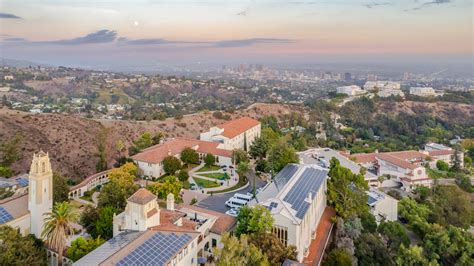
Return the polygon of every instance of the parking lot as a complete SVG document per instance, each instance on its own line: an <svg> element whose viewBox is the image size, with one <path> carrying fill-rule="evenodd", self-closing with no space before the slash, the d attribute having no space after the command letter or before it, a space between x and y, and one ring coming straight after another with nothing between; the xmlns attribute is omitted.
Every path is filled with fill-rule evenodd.
<svg viewBox="0 0 474 266"><path fill-rule="evenodd" d="M236 193L240 193L245 194L248 192L252 192L253 188L253 179L251 176L249 186L240 190L232 192L220 194L215 194L204 199L196 204L197 206L211 210L219 212L224 213L230 209L230 208L225 205L225 202L229 199ZM255 178L256 182L256 189L265 186L266 182L257 177Z"/></svg>

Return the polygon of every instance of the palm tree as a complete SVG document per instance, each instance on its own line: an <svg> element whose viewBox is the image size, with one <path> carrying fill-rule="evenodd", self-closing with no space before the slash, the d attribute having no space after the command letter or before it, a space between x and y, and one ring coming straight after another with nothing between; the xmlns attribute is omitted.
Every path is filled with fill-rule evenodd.
<svg viewBox="0 0 474 266"><path fill-rule="evenodd" d="M46 240L47 245L52 249L58 252L58 264L61 265L62 263L63 252L66 247L66 240L69 235L73 234L73 230L72 223L78 220L79 215L74 209L72 205L67 202L63 202L55 204L51 212L45 214L43 229L41 237Z"/></svg>

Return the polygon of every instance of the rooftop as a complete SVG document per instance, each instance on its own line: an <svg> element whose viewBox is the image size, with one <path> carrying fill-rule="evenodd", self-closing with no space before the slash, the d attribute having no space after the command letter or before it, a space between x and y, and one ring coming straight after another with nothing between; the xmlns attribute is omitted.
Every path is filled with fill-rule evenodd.
<svg viewBox="0 0 474 266"><path fill-rule="evenodd" d="M0 225L14 219L21 217L29 213L28 208L28 194L27 193L17 196L13 196L6 199L0 201Z"/></svg>
<svg viewBox="0 0 474 266"><path fill-rule="evenodd" d="M267 207L273 213L284 213L297 223L301 222L310 206L310 203L314 198L327 177L328 170L315 165L302 165L290 164L284 168L274 177L274 181L266 186L250 203L250 205L260 204Z"/></svg>
<svg viewBox="0 0 474 266"><path fill-rule="evenodd" d="M236 119L227 122L216 127L223 129L224 129L224 133L220 134L228 138L233 138L254 127L260 124L261 123L257 120L253 119L249 117L244 117Z"/></svg>
<svg viewBox="0 0 474 266"><path fill-rule="evenodd" d="M140 188L140 189L133 194L133 195L128 198L128 201L139 204L145 204L157 198L156 195L155 195L148 190L144 188Z"/></svg>
<svg viewBox="0 0 474 266"><path fill-rule="evenodd" d="M164 143L152 146L133 156L132 155L132 159L145 162L152 163L156 164L161 162L168 156L175 156L179 154L186 148L192 148L201 153L217 155L227 157L232 157L232 151L218 148L219 143L215 142L204 141L192 139L182 138L176 138L168 141Z"/></svg>

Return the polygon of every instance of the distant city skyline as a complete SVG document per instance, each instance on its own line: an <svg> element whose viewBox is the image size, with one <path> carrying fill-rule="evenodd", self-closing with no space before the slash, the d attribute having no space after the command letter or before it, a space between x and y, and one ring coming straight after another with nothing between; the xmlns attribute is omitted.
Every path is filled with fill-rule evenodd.
<svg viewBox="0 0 474 266"><path fill-rule="evenodd" d="M161 1L88 0L84 1L34 0L0 0L0 43L1 57L6 58L37 61L43 63L80 65L133 64L161 62L231 61L248 60L275 61L282 60L295 61L316 58L340 59L345 57L374 59L383 58L398 60L420 58L428 58L432 55L444 58L460 60L471 60L473 54L472 3L468 0L412 0L390 1L227 1L218 0L194 1L165 0Z"/></svg>

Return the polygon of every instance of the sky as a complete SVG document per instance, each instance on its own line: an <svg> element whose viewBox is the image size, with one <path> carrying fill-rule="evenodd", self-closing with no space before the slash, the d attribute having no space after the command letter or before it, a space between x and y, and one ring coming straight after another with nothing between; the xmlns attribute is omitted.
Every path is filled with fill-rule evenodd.
<svg viewBox="0 0 474 266"><path fill-rule="evenodd" d="M349 0L293 1L271 0L128 0L0 0L0 58L28 60L44 63L86 66L114 64L152 64L156 62L178 63L182 62L231 61L236 62L248 60L275 61L301 61L322 58L346 59L375 58L410 59L432 57L473 59L473 28L472 19L474 11L471 0L371 0L367 1Z"/></svg>

